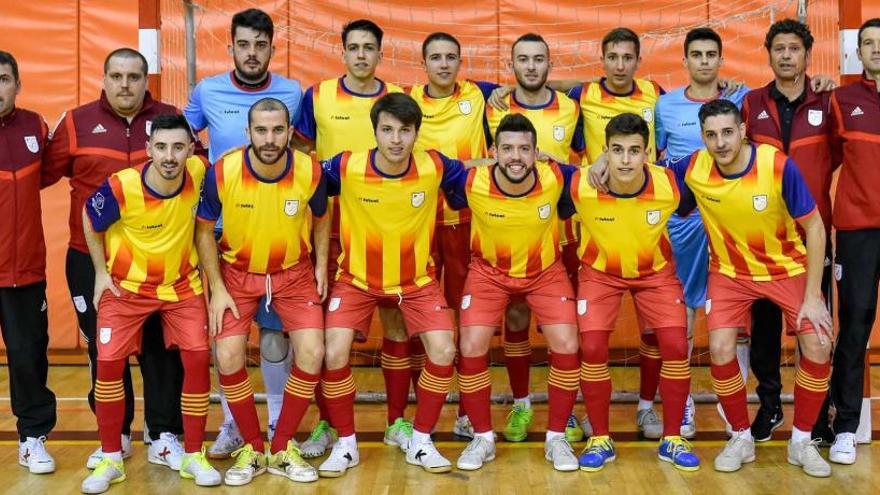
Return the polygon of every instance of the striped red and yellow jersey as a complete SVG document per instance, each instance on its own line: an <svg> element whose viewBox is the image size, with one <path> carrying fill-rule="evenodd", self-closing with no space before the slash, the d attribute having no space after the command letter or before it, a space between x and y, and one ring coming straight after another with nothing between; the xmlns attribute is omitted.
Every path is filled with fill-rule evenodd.
<svg viewBox="0 0 880 495"><path fill-rule="evenodd" d="M615 276L629 279L643 277L659 271L672 262L672 249L666 226L669 218L679 205L679 193L673 172L665 168L650 164L645 166L646 177L643 188L633 195L620 195L612 193L601 193L590 184L587 173L578 172L573 178L569 191L573 203L580 218L580 244L578 253L582 263L596 270Z"/></svg>
<svg viewBox="0 0 880 495"><path fill-rule="evenodd" d="M467 80L457 82L452 96L436 98L429 96L426 85L412 87L408 93L420 106L423 116L415 147L426 150L434 149L451 158L464 161L488 157L485 122L486 92L496 86ZM441 194L441 208L438 213L437 225L451 226L470 222L470 210L453 210Z"/></svg>
<svg viewBox="0 0 880 495"><path fill-rule="evenodd" d="M508 195L499 188L494 175L498 166L479 167L469 170L466 188L467 201L472 211L471 236L471 253L511 277L522 278L536 277L560 258L558 205L561 195L576 167L557 164L553 162L536 162L533 172L536 178L534 187L526 194L519 196Z"/></svg>
<svg viewBox="0 0 880 495"><path fill-rule="evenodd" d="M509 111L500 111L491 106L487 107L487 119L491 135L494 136L497 128L504 116L510 113L525 115L533 124L537 132L537 148L558 161L579 163L584 147L579 131L580 109L578 103L559 91L553 91L551 100L545 105L531 106L518 102L514 91L505 98ZM573 221L570 219L562 221L559 226L560 246L578 242L577 229Z"/></svg>
<svg viewBox="0 0 880 495"><path fill-rule="evenodd" d="M336 279L350 283L360 289L389 294L404 294L435 281L431 251L436 221L438 191L442 188L452 204L456 205L456 196L462 196L466 172L461 162L448 159L437 151L413 150L407 170L400 175L390 176L382 173L374 164L377 151L373 151L340 154L323 164L329 194L339 196L341 254Z"/></svg>
<svg viewBox="0 0 880 495"><path fill-rule="evenodd" d="M310 156L298 151L288 150L283 172L276 178L271 180L258 176L250 164L249 148L245 147L226 154L208 171L198 212L198 220L215 222L222 217L223 229L219 244L222 259L241 270L259 274L270 273L289 268L299 262L308 260L311 249L310 239L311 215L322 217L326 210L326 192L319 163Z"/></svg>
<svg viewBox="0 0 880 495"><path fill-rule="evenodd" d="M806 272L806 249L798 230L797 221L817 212L816 204L797 167L787 156L772 145L752 145L742 152L752 153L747 169L735 176L723 176L708 150L699 150L688 159L672 163L682 194L682 212L699 206L710 245L710 270L729 277L757 281L765 281L789 278Z"/></svg>
<svg viewBox="0 0 880 495"><path fill-rule="evenodd" d="M119 171L110 176L86 202L85 209L95 232L104 232L105 256L108 271L121 288L140 295L165 301L180 301L204 293L198 268L199 259L194 244L195 211L199 201L199 193L208 165L204 157L194 156L187 160L181 189L170 196L162 196L147 185L145 177L152 162Z"/></svg>
<svg viewBox="0 0 880 495"><path fill-rule="evenodd" d="M579 101L583 119L583 130L586 149L585 160L589 163L595 162L605 149L605 129L608 122L614 117L623 113L633 113L642 117L648 124L650 131L648 147L650 161L655 161L657 156L654 111L656 103L664 92L660 86L652 81L638 78L634 79L632 92L625 94L616 94L607 89L604 77L598 82L589 82L574 88L569 92L569 96Z"/></svg>

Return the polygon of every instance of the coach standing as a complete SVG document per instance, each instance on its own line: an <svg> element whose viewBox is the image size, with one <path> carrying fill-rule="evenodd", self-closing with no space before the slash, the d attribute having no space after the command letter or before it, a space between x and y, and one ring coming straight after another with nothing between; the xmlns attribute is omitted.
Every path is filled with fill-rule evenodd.
<svg viewBox="0 0 880 495"><path fill-rule="evenodd" d="M73 109L62 116L47 147L43 171L43 183L52 184L64 176L70 178L71 204L69 221L71 237L66 259L66 274L80 329L88 344L92 386L88 396L90 407L95 411L94 388L97 367L96 312L92 304L95 273L84 238L81 213L86 200L109 175L125 168L139 165L147 161L146 146L153 118L159 114L181 113L172 106L153 100L147 89L148 61L138 52L129 48L120 48L110 53L104 63L103 90L99 99ZM159 319L152 317L145 323L143 354L138 356L144 383L145 413L146 424L151 433L150 461L176 468L183 453L175 437L183 432L180 408L180 395L182 388L182 366L178 351L165 350ZM126 366L124 381L126 401L123 425L123 457L129 457L131 450L130 427L134 411L134 398L130 372ZM87 466L93 469L103 456L99 448L89 458ZM102 338L112 339L112 332L102 332ZM160 455L166 448L175 455Z"/></svg>
<svg viewBox="0 0 880 495"><path fill-rule="evenodd" d="M48 132L44 119L34 112L15 107L16 97L21 88L17 62L10 53L0 50L0 208L9 220L0 224L0 328L7 351L12 411L16 415L19 438L19 464L36 474L52 473L55 469L54 458L45 450L44 441L56 423L56 402L54 394L47 388L48 358L48 327L46 295L46 251L42 227L40 195L42 163Z"/></svg>

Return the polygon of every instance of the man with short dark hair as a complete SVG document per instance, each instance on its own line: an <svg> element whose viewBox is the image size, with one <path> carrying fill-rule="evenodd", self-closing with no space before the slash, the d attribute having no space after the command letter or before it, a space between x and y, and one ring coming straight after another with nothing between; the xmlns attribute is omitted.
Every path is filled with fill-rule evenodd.
<svg viewBox="0 0 880 495"><path fill-rule="evenodd" d="M48 183L40 180L48 136L47 124L39 114L16 106L16 99L22 87L17 61L11 53L0 50L0 204L7 218L0 226L0 325L8 363L11 409L17 420L16 427L19 438L18 462L33 474L54 473L55 461L45 448L46 437L56 424L56 402L54 394L47 386L48 365L47 352L49 339L46 294L46 250L42 225L40 189Z"/></svg>
<svg viewBox="0 0 880 495"><path fill-rule="evenodd" d="M148 158L143 144L148 137L153 118L157 115L180 112L173 106L154 100L147 89L148 63L140 53L130 48L121 48L111 52L106 58L101 98L64 113L47 147L43 175L43 181L50 185L63 177L69 177L71 186L70 241L66 263L66 274L80 329L88 344L91 367L92 388L89 393L90 407L95 408L94 390L97 368L97 325L93 297L95 272L84 238L81 213L86 200L111 174L122 169L143 164ZM149 443L148 458L150 462L179 469L183 449L179 445L177 435L181 434L180 395L183 373L179 352L165 349L158 317L147 318L143 349L138 358L144 378L145 422L150 434L144 440ZM134 395L131 385L130 372L124 372L123 379L126 401L122 433L123 457L131 456L130 424L134 415ZM86 466L93 468L104 458L98 448L89 458ZM196 141L196 153L202 153L200 144ZM166 450L172 455L159 455Z"/></svg>

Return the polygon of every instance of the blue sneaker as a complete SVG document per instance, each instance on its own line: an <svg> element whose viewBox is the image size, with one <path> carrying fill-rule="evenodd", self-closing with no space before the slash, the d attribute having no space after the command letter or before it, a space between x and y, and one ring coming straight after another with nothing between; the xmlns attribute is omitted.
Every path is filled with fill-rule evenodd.
<svg viewBox="0 0 880 495"><path fill-rule="evenodd" d="M580 471L594 472L603 469L606 463L616 460L616 452L614 448L613 442L609 436L606 435L602 436L594 436L589 438L586 445L579 458Z"/></svg>
<svg viewBox="0 0 880 495"><path fill-rule="evenodd" d="M672 463L675 468L684 471L697 471L700 467L700 459L694 454L692 445L686 440L679 436L667 436L662 439L658 451L658 456L661 461Z"/></svg>

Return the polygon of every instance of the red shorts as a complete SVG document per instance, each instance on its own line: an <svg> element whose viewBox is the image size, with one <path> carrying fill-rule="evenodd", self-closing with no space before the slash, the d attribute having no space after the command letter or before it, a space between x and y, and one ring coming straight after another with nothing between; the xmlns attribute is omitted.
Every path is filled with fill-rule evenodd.
<svg viewBox="0 0 880 495"><path fill-rule="evenodd" d="M812 325L806 318L801 323L801 327L797 328L797 317L802 304L806 287L806 273L789 278L772 281L758 282L747 280L736 279L711 271L708 280L708 287L706 305L707 326L710 331L722 328L750 328L751 309L753 302L760 299L768 299L782 309L785 321L787 335L816 333Z"/></svg>
<svg viewBox="0 0 880 495"><path fill-rule="evenodd" d="M613 331L615 326L624 292L631 291L641 328L687 327L687 317L682 288L672 265L670 263L660 271L644 277L629 279L613 276L586 266L581 267L579 278L577 308L579 328L581 332L594 331Z"/></svg>
<svg viewBox="0 0 880 495"><path fill-rule="evenodd" d="M572 285L572 287L576 289L578 285L578 275L581 262L578 253L579 244L576 242L562 246L561 258L566 271L566 273Z"/></svg>
<svg viewBox="0 0 880 495"><path fill-rule="evenodd" d="M251 323L257 313L259 301L263 296L267 296L266 304L270 304L280 318L284 333L307 328L323 329L323 312L314 277L313 266L310 262L300 262L289 268L270 274L252 273L238 269L227 263L221 263L221 269L226 288L236 305L239 312L239 319L235 319L231 312L227 311L224 315L222 332L216 338L245 335L250 332ZM271 300L269 296L267 288L271 290Z"/></svg>
<svg viewBox="0 0 880 495"><path fill-rule="evenodd" d="M524 299L535 316L538 325L567 324L576 324L573 289L566 275L565 269L560 261L555 262L538 276L529 278L519 278L511 277L480 259L473 259L470 265L461 306L461 327L476 325L498 327L511 300Z"/></svg>
<svg viewBox="0 0 880 495"><path fill-rule="evenodd" d="M435 263L437 279L442 280L444 295L450 306L457 309L460 305L462 295L470 261L470 222L447 226L438 225L435 232L433 258Z"/></svg>
<svg viewBox="0 0 880 495"><path fill-rule="evenodd" d="M330 294L326 316L326 328L351 328L359 334L358 340L365 339L369 332L373 312L377 305L394 305L401 310L407 333L411 336L429 331L452 331L453 325L451 311L441 293L439 284L432 282L427 285L400 296L396 294L385 294L370 290L363 290L345 281L337 280Z"/></svg>
<svg viewBox="0 0 880 495"><path fill-rule="evenodd" d="M117 298L109 291L105 291L100 300L97 318L97 351L99 360L113 360L126 359L129 355L141 353L142 331L145 320L154 313L159 312L163 330L164 340L167 348L176 347L182 350L195 351L204 351L209 350L207 311L204 295L197 295L178 302L164 301L139 295L120 288L121 295Z"/></svg>

